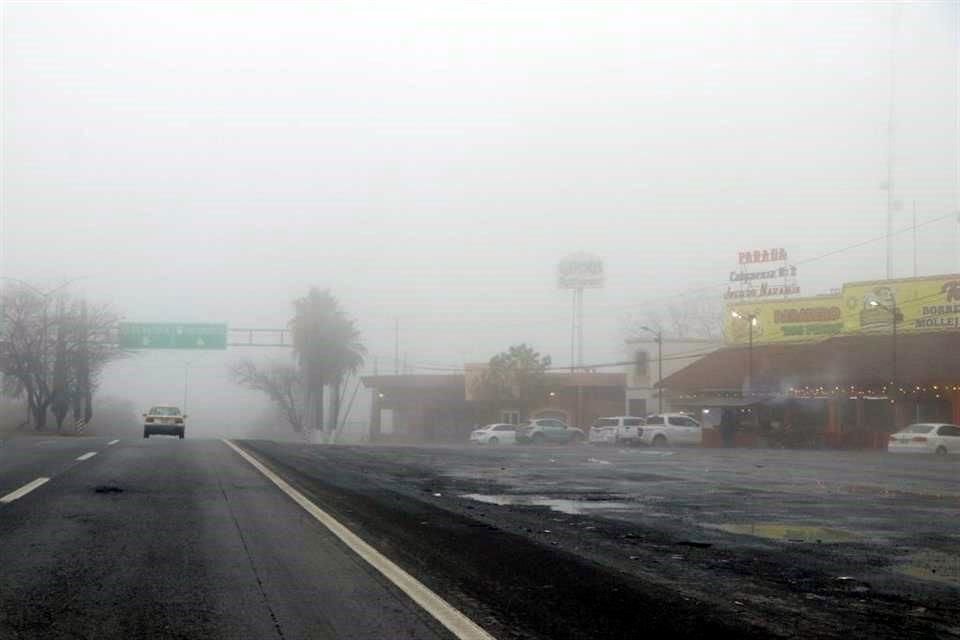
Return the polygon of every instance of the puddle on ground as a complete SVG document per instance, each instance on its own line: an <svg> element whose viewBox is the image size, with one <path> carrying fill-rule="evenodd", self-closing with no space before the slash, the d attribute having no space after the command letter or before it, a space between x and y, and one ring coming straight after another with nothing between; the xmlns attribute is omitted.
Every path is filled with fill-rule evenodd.
<svg viewBox="0 0 960 640"><path fill-rule="evenodd" d="M709 524L703 526L736 534L757 536L768 539L792 542L817 543L828 543L851 542L861 538L857 534L837 529L819 526L779 523L734 523L732 524Z"/></svg>
<svg viewBox="0 0 960 640"><path fill-rule="evenodd" d="M572 515L580 515L591 512L607 510L624 510L637 507L636 505L624 502L603 500L590 500L560 499L534 495L517 495L499 494L495 495L481 494L466 494L461 497L489 504L501 506L524 506L547 507L552 510Z"/></svg>
<svg viewBox="0 0 960 640"><path fill-rule="evenodd" d="M916 578L944 583L960 587L960 556L932 550L923 550L908 556L906 561L894 567L894 571Z"/></svg>

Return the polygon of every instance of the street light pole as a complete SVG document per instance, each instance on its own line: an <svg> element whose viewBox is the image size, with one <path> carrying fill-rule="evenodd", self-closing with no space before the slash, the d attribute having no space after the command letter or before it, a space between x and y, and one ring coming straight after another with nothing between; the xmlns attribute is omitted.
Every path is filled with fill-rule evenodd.
<svg viewBox="0 0 960 640"><path fill-rule="evenodd" d="M654 335L658 346L658 413L663 413L663 405L662 401L663 397L662 378L662 365L663 359L662 348L663 344L662 333L662 329L655 331L644 325L641 329Z"/></svg>
<svg viewBox="0 0 960 640"><path fill-rule="evenodd" d="M900 313L895 304L892 308L876 300L870 302L870 306L882 308L891 314L892 324L892 354L891 363L892 385L896 389L897 381L897 325L900 319Z"/></svg>
<svg viewBox="0 0 960 640"><path fill-rule="evenodd" d="M747 396L752 394L753 363L752 353L753 349L753 328L758 325L758 320L756 314L750 314L744 315L736 311L732 311L731 316L736 319L746 320L748 323L748 371L746 383Z"/></svg>

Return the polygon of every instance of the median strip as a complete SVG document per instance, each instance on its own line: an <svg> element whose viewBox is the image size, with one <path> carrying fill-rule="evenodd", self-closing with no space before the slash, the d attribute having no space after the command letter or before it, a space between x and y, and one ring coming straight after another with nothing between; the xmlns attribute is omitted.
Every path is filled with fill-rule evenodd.
<svg viewBox="0 0 960 640"><path fill-rule="evenodd" d="M83 461L91 458L98 454L96 453L98 452L88 452L76 458L77 461Z"/></svg>
<svg viewBox="0 0 960 640"><path fill-rule="evenodd" d="M492 636L458 610L367 543L329 514L324 511L251 455L230 441L223 439L224 443L235 451L291 498L353 551L389 580L460 640L494 640Z"/></svg>
<svg viewBox="0 0 960 640"><path fill-rule="evenodd" d="M49 478L45 477L39 477L16 490L0 498L0 503L6 504L14 501L24 496L49 481Z"/></svg>

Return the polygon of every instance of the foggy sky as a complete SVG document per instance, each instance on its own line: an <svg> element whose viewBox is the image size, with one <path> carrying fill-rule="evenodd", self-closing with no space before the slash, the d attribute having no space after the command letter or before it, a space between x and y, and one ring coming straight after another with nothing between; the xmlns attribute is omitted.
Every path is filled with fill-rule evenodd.
<svg viewBox="0 0 960 640"><path fill-rule="evenodd" d="M606 259L607 287L587 294L586 361L621 358L623 317L665 305L664 296L712 284L718 296L739 250L783 246L800 261L885 233L886 132L890 84L891 6L883 3L728 4L568 3L38 3L3 4L3 119L2 274L50 286L81 276L73 291L110 303L129 320L227 322L232 326L281 327L291 315L290 301L312 285L330 288L357 319L382 373L392 371L394 318L401 318L401 352L421 371L483 360L512 343L527 341L564 364L569 360L569 293L556 290L554 266L567 253L586 250ZM956 2L902 5L896 47L896 198L904 203L895 227L910 225L914 201L921 221L958 211L960 11ZM108 371L103 392L135 398L139 404L180 400L184 360L193 362L191 390L203 421L240 420L260 399L234 390L225 379L223 365L242 356L288 358L288 354L233 350L225 354L153 354L126 360ZM823 293L845 281L884 276L883 241L799 268L803 294ZM920 230L920 274L960 271L960 236L955 218ZM912 275L912 235L897 236L896 275Z"/></svg>

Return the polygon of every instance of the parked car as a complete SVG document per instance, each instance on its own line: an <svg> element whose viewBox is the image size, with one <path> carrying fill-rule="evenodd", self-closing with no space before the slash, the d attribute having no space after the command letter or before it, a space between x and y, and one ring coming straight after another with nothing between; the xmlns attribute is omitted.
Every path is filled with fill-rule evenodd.
<svg viewBox="0 0 960 640"><path fill-rule="evenodd" d="M495 445L502 444L514 444L517 426L515 425L503 423L495 423L483 427L470 432L470 443L481 444Z"/></svg>
<svg viewBox="0 0 960 640"><path fill-rule="evenodd" d="M586 441L586 436L583 431L578 428L569 426L561 420L550 418L533 419L518 426L516 433L516 442L521 443L544 444L555 443L560 444L579 443Z"/></svg>
<svg viewBox="0 0 960 640"><path fill-rule="evenodd" d="M890 436L888 444L888 451L896 453L931 453L943 456L950 454L960 454L960 426L942 423L918 423L913 424Z"/></svg>
<svg viewBox="0 0 960 640"><path fill-rule="evenodd" d="M683 413L652 414L646 418L644 426L637 429L639 442L648 446L661 447L672 445L701 445L702 431L701 425L698 421Z"/></svg>
<svg viewBox="0 0 960 640"><path fill-rule="evenodd" d="M188 415L182 414L178 406L154 406L148 412L143 414L143 437L148 438L152 435L166 435L177 436L182 440L185 436L185 421Z"/></svg>
<svg viewBox="0 0 960 640"><path fill-rule="evenodd" d="M638 443L644 422L643 418L627 416L597 418L589 432L589 442L596 444L625 444Z"/></svg>

